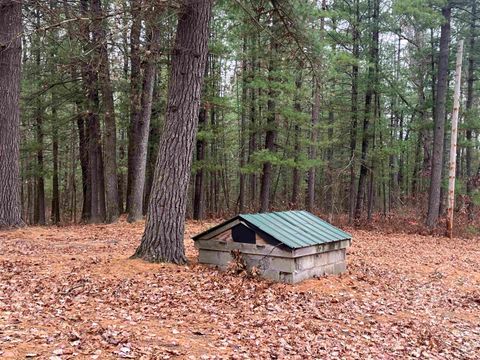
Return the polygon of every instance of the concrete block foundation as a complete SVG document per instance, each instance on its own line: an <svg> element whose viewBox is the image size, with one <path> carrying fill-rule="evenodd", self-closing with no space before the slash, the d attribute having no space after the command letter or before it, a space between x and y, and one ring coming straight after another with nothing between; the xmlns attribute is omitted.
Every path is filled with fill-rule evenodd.
<svg viewBox="0 0 480 360"><path fill-rule="evenodd" d="M309 278L330 274L340 274L346 271L346 247L350 245L350 240L344 240L328 244L329 246L320 245L294 250L281 248L266 244L255 244L239 243L231 241L218 241L212 240L199 240L194 243L199 251L199 262L225 269L233 259L231 252L235 250L239 251L248 268L256 268L262 277L275 281L293 284Z"/></svg>

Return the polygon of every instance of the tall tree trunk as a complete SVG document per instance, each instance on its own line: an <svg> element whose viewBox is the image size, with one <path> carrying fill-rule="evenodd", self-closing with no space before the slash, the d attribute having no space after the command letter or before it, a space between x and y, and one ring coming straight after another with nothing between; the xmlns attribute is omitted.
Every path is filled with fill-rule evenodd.
<svg viewBox="0 0 480 360"><path fill-rule="evenodd" d="M57 114L58 100L58 92L54 87L51 94L51 113L52 117L51 121L52 139L52 158L53 162L52 183L51 215L50 217L52 224L58 224L60 221L60 200L59 177L59 150L58 127L58 118ZM52 72L56 74L58 70L55 61L57 57L57 48L53 45L50 50L50 59L51 63L50 68ZM50 0L50 8L52 12L57 12L57 0ZM58 31L54 30L52 34L54 41L58 41ZM71 148L75 147L72 143Z"/></svg>
<svg viewBox="0 0 480 360"><path fill-rule="evenodd" d="M241 103L240 126L240 158L239 189L238 212L241 213L244 213L246 192L245 190L246 186L246 176L243 171L246 164L246 147L245 147L247 127L246 123L247 91L247 58L246 60L247 52L247 39L245 36L243 40L242 75L241 83L242 89Z"/></svg>
<svg viewBox="0 0 480 360"><path fill-rule="evenodd" d="M155 83L152 98L152 109L149 133L148 137L147 154L145 182L144 190L143 211L143 215L147 215L146 214L148 210L148 206L151 190L153 184L153 180L155 169L155 165L156 157L158 153L158 145L160 138L160 123L159 119L154 117L154 112L153 108L154 104L159 102L159 97L157 79L160 78L159 74L159 70L157 67L155 78Z"/></svg>
<svg viewBox="0 0 480 360"><path fill-rule="evenodd" d="M86 118L85 113L81 113L77 115L77 124L79 139L79 153L81 169L82 179L82 190L83 200L81 217L82 221L86 222L90 219L91 198L90 177L88 167L89 167L88 152L88 142L86 126L85 122ZM77 111L81 110L77 107Z"/></svg>
<svg viewBox="0 0 480 360"><path fill-rule="evenodd" d="M265 142L265 148L268 152L273 154L275 151L276 131L277 121L276 98L277 94L274 82L276 78L273 73L278 70L276 68L277 62L276 60L278 48L276 29L278 28L277 10L275 10L272 27L272 36L270 40L270 56L268 68L268 79L269 85L267 107L268 111L267 118ZM270 204L270 192L272 177L272 162L268 160L264 162L261 181L260 198L260 212L265 212L269 210ZM273 1L275 7L276 1Z"/></svg>
<svg viewBox="0 0 480 360"><path fill-rule="evenodd" d="M173 51L171 72L168 92L167 111L165 119L165 125L159 147L159 152L145 229L140 245L133 256L153 262L171 262L180 264L186 262L184 243L184 227L189 179L190 177L192 156L197 128L202 86L207 56L209 32L208 27L211 15L212 0L187 0L183 2L178 21L176 38Z"/></svg>
<svg viewBox="0 0 480 360"><path fill-rule="evenodd" d="M125 175L123 172L118 172L119 201L118 205L120 214L125 213L126 196ZM124 143L126 142L125 137L125 132L123 129L120 134L119 158L120 164L123 164L126 156Z"/></svg>
<svg viewBox="0 0 480 360"><path fill-rule="evenodd" d="M82 205L81 220L87 222L90 216L90 204L91 198L90 191L88 167L87 135L85 126L86 118L86 113L83 111L84 103L80 97L75 97L76 124L79 141L79 154L81 171L82 185ZM76 30L71 23L67 23L66 27L68 36L70 41L74 41L76 35L75 30L80 34L81 41L88 42L88 29L84 28L85 24L86 23L80 22ZM62 0L65 16L68 19L72 18L70 11L70 6L67 0ZM72 79L76 79L78 76L78 71L73 62L70 66L70 75ZM86 76L86 65L82 60L81 69L82 82L84 81Z"/></svg>
<svg viewBox="0 0 480 360"><path fill-rule="evenodd" d="M463 48L463 40L459 40L456 61L455 87L454 92L454 97L452 117L451 140L449 166L449 178L448 195L447 218L447 234L451 239L453 235L453 217L455 198L456 163L457 155L457 143L458 123L458 119L460 108L461 72L462 68Z"/></svg>
<svg viewBox="0 0 480 360"><path fill-rule="evenodd" d="M118 182L117 171L116 148L116 122L113 93L110 76L110 68L107 44L107 33L105 21L103 15L101 0L91 0L93 22L93 39L99 62L99 69L98 74L104 109L104 160L105 180L106 214L106 221L110 223L116 221L119 215L118 202Z"/></svg>
<svg viewBox="0 0 480 360"><path fill-rule="evenodd" d="M257 88L252 87L250 93L250 114L249 135L248 162L251 163L253 154L257 151L257 131L256 127L257 117ZM250 193L250 202L253 207L257 199L257 174L253 173L250 176L249 183ZM251 48L252 50L251 59L251 80L255 79L256 73L257 62L256 55L256 36L253 36Z"/></svg>
<svg viewBox="0 0 480 360"><path fill-rule="evenodd" d="M52 195L51 216L51 220L53 224L58 224L60 221L60 202L59 179L59 162L58 157L59 153L58 134L57 118L56 97L52 95L52 152L53 162L52 185Z"/></svg>
<svg viewBox="0 0 480 360"><path fill-rule="evenodd" d="M372 157L369 172L370 177L369 181L368 202L367 215L367 219L369 222L372 220L373 212L375 204L375 178L376 158ZM380 115L380 97L378 92L375 88L374 93L374 107L373 119L372 149L375 153L376 141L376 122ZM375 66L375 74L378 74L378 57L376 57ZM378 79L376 76L375 80L375 84L377 84Z"/></svg>
<svg viewBox="0 0 480 360"><path fill-rule="evenodd" d="M137 130L141 115L141 94L142 90L141 67L140 44L140 38L142 26L142 14L141 10L142 4L142 0L131 0L130 10L132 18L132 24L130 34L130 121L128 139L128 165L127 174L126 209L128 213L132 202L131 195L132 189L135 185L135 181L138 177L137 170L137 166L139 165L137 144L138 140ZM141 210L141 205L136 207Z"/></svg>
<svg viewBox="0 0 480 360"><path fill-rule="evenodd" d="M141 104L140 116L137 122L132 124L132 128L135 139L134 150L131 154L129 151L129 175L131 170L136 175L130 178L130 199L128 203L128 214L127 221L134 222L142 219L143 213L143 202L145 182L146 166L148 143L148 139L152 109L152 103L155 80L156 68L156 61L160 36L159 28L154 23L156 19L150 19L150 23L147 30L149 39L148 52L144 65L143 74L143 81L140 105ZM150 12L153 14L159 10L152 7Z"/></svg>
<svg viewBox="0 0 480 360"><path fill-rule="evenodd" d="M355 201L356 197L355 188L355 155L357 143L358 106L358 83L359 65L358 65L360 53L360 37L359 26L360 19L359 0L354 0L355 13L355 17L352 31L353 41L353 57L352 74L351 97L351 117L350 140L350 174L349 195L350 199L349 204L349 222L351 223L353 220L356 202Z"/></svg>
<svg viewBox="0 0 480 360"><path fill-rule="evenodd" d="M43 153L44 143L43 115L44 111L42 103L42 98L41 94L38 94L35 101L36 105L35 112L36 127L37 164L35 173L36 181L36 192L34 218L35 224L46 225L45 206L44 166L44 157ZM37 43L35 47L35 60L37 80L37 84L39 91L41 88L41 62L40 45L41 41L40 34L37 33L36 40ZM36 22L35 27L37 31L40 27L40 12L37 8L35 12Z"/></svg>
<svg viewBox="0 0 480 360"><path fill-rule="evenodd" d="M368 81L365 99L365 104L362 139L361 154L361 161L359 178L358 183L357 195L354 218L357 220L361 219L365 195L365 190L368 171L368 168L366 163L370 137L369 130L372 114L371 110L372 104L372 99L375 94L375 89L377 77L376 70L378 58L379 32L378 24L379 10L379 0L374 0L373 3L372 30L372 42L370 50L370 54L368 74Z"/></svg>
<svg viewBox="0 0 480 360"><path fill-rule="evenodd" d="M328 131L327 129L328 146L326 150L326 163L325 176L326 184L328 189L325 194L325 202L324 207L328 214L329 221L332 221L333 216L334 202L334 197L335 187L333 175L333 144L334 139L333 137L334 133L333 128L335 117L333 110L328 111ZM330 106L331 110L333 108L333 104L331 102Z"/></svg>
<svg viewBox="0 0 480 360"><path fill-rule="evenodd" d="M101 144L101 131L98 111L99 107L99 97L97 88L98 78L97 73L94 67L94 58L90 57L92 45L89 26L88 24L82 24L81 28L84 50L86 58L82 67L82 75L84 88L87 95L86 134L88 158L87 185L89 189L90 200L89 201L90 209L88 221L94 223L104 222L105 218L105 190L104 183L103 162ZM83 16L88 16L88 0L81 0L81 10Z"/></svg>
<svg viewBox="0 0 480 360"><path fill-rule="evenodd" d="M39 100L37 102L36 117L36 122L37 160L35 175L36 181L36 192L34 218L34 224L44 225L46 224L45 211L45 198L44 175L44 163L43 148L44 144L43 140L44 136L43 131L43 110L40 108L41 104Z"/></svg>
<svg viewBox="0 0 480 360"><path fill-rule="evenodd" d="M22 2L17 0L1 0L0 5L0 65L0 113L0 229L23 226L21 215L20 182L20 103L21 57L22 53L21 46L22 22Z"/></svg>
<svg viewBox="0 0 480 360"><path fill-rule="evenodd" d="M466 118L467 125L466 136L467 145L466 150L466 177L467 183L466 187L468 199L468 207L467 209L469 220L474 220L474 203L472 198L474 189L472 175L472 150L473 146L472 141L473 138L472 133L472 111L474 96L474 86L476 65L475 58L476 39L477 1L472 1L471 21L470 25L469 46L469 51L467 79Z"/></svg>
<svg viewBox="0 0 480 360"><path fill-rule="evenodd" d="M295 119L294 130L294 154L295 162L292 174L292 191L291 206L295 209L298 205L298 200L300 184L300 170L298 164L300 156L300 143L301 133L299 121L298 119ZM294 109L298 116L300 116L302 110L300 101L301 97L302 77L302 73L303 63L300 62L295 81L296 92L294 104Z"/></svg>
<svg viewBox="0 0 480 360"><path fill-rule="evenodd" d="M449 2L442 10L442 14L445 20L441 28L440 47L437 82L436 86L435 111L435 120L431 174L431 178L429 191L428 212L426 221L426 225L431 229L435 228L439 218L440 200L440 195L442 183L443 152L444 146L445 118L445 107L448 84L448 61L450 38L450 27L451 5Z"/></svg>
<svg viewBox="0 0 480 360"><path fill-rule="evenodd" d="M311 121L310 139L309 154L309 161L315 161L317 156L317 147L318 131L317 127L319 122L320 112L320 105L321 101L319 80L318 75L314 75L312 83L313 83L313 99ZM313 211L315 204L315 191L316 169L317 168L312 164L308 171L307 186L307 190L306 209L309 211Z"/></svg>
<svg viewBox="0 0 480 360"><path fill-rule="evenodd" d="M415 159L411 187L412 199L415 201L417 194L421 191L422 187L421 175L422 169L422 157L421 153L422 147L426 146L425 132L424 127L425 129L427 111L426 107L425 86L425 80L427 72L424 66L426 58L420 57L417 64L417 79L416 83L418 84L417 88L418 118L419 128L417 136L417 140L415 154ZM416 42L419 44L423 44L421 33L420 31L415 31L414 37Z"/></svg>
<svg viewBox="0 0 480 360"><path fill-rule="evenodd" d="M206 147L207 145L205 139L201 138L197 138L196 145L196 159L199 164L199 168L197 170L195 174L194 192L193 207L193 219L199 220L205 218L205 188L204 190L205 182L205 165L204 163L205 159ZM207 111L205 105L200 108L199 115L198 126L200 130L204 129L206 123Z"/></svg>

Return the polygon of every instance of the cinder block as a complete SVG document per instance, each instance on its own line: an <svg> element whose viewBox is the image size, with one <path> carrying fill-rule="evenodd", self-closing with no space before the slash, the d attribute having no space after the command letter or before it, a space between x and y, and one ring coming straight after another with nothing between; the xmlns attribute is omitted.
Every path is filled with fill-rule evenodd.
<svg viewBox="0 0 480 360"><path fill-rule="evenodd" d="M334 250L327 253L328 257L327 263L329 264L333 264L337 262L342 261L344 260L344 256L342 253L343 250L339 249L341 250Z"/></svg>
<svg viewBox="0 0 480 360"><path fill-rule="evenodd" d="M330 264L323 266L324 274L333 274L334 272L334 264Z"/></svg>
<svg viewBox="0 0 480 360"><path fill-rule="evenodd" d="M297 259L291 258L272 257L271 259L270 266L271 269L280 271L284 272L288 272L290 273L294 271L295 271L295 260Z"/></svg>
<svg viewBox="0 0 480 360"><path fill-rule="evenodd" d="M281 281L280 276L280 271L269 269L267 270L261 270L260 275L265 278L268 279L275 281Z"/></svg>
<svg viewBox="0 0 480 360"><path fill-rule="evenodd" d="M279 272L279 281L285 283L293 284L295 282L294 275L295 274L283 272Z"/></svg>
<svg viewBox="0 0 480 360"><path fill-rule="evenodd" d="M335 264L334 265L334 274L340 274L345 272L346 270L346 263L345 261L341 261Z"/></svg>
<svg viewBox="0 0 480 360"><path fill-rule="evenodd" d="M318 255L309 255L304 257L296 258L295 261L295 268L298 270L304 270L312 268L316 266L316 259Z"/></svg>
<svg viewBox="0 0 480 360"><path fill-rule="evenodd" d="M316 267L309 269L295 272L293 275L293 282L296 283L301 282L301 281L315 277L324 275L325 273L324 267Z"/></svg>
<svg viewBox="0 0 480 360"><path fill-rule="evenodd" d="M322 254L317 254L315 258L315 267L322 267L327 264L328 264L328 253L320 253Z"/></svg>
<svg viewBox="0 0 480 360"><path fill-rule="evenodd" d="M201 249L199 251L199 261L200 263L204 263L216 265L223 267L227 266L230 261L231 263L232 259L232 258L229 252L224 252Z"/></svg>

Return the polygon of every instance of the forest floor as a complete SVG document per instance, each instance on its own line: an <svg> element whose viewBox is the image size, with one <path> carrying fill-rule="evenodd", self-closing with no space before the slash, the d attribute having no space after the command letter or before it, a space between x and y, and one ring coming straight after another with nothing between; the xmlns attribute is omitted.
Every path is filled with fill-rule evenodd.
<svg viewBox="0 0 480 360"><path fill-rule="evenodd" d="M403 359L407 358L476 359L480 358L480 239L450 239L428 236L396 234L348 229L353 235L353 243L347 252L348 272L340 276L328 276L294 285L277 284L255 278L220 271L197 264L191 236L212 226L214 222L188 222L185 240L190 265L149 264L139 260L129 260L139 242L143 229L143 223L132 225L121 222L113 225L95 225L56 227L32 227L0 233L0 359L67 359L72 358L99 359L122 358L151 359L307 359L311 358L332 359Z"/></svg>

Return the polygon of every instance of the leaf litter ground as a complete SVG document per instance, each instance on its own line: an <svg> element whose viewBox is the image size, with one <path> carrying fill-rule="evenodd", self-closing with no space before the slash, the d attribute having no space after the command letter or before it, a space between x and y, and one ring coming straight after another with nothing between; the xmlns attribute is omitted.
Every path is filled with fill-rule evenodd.
<svg viewBox="0 0 480 360"><path fill-rule="evenodd" d="M353 245L348 251L348 272L341 276L328 276L294 285L278 284L242 275L236 275L197 264L191 236L212 226L215 222L187 222L185 240L190 265L149 264L139 260L129 260L139 242L143 229L143 223L132 225L122 221L117 224L56 227L33 227L0 233L0 358L9 359L108 359L123 358L146 359L394 359L403 358L480 359L480 239L449 239L438 237L398 234L348 229L353 235Z"/></svg>

